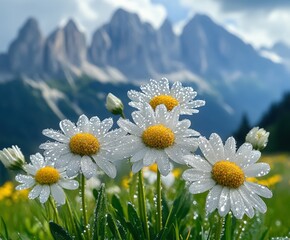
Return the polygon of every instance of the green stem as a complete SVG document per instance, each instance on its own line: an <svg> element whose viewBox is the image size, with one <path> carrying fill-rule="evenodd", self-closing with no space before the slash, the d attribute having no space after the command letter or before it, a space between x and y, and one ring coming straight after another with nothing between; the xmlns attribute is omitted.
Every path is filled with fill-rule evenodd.
<svg viewBox="0 0 290 240"><path fill-rule="evenodd" d="M77 234L77 232L74 219L72 211L69 200L70 199L66 198L66 204L69 215L70 220L71 224L72 227L71 227L75 234Z"/></svg>
<svg viewBox="0 0 290 240"><path fill-rule="evenodd" d="M49 197L49 201L53 210L54 214L54 217L57 224L61 223L60 222L59 218L58 211L54 202L51 197Z"/></svg>
<svg viewBox="0 0 290 240"><path fill-rule="evenodd" d="M85 177L82 173L81 187L81 191L82 205L83 218L86 236L87 240L90 240L90 235L88 226L88 222L86 210L86 204L85 200L86 202L85 195Z"/></svg>
<svg viewBox="0 0 290 240"><path fill-rule="evenodd" d="M244 226L244 222L242 218L241 223L241 224L239 228L239 232L238 232L236 240L237 240L241 239L241 235L243 231Z"/></svg>
<svg viewBox="0 0 290 240"><path fill-rule="evenodd" d="M224 218L219 216L219 220L218 225L216 230L215 239L217 240L221 239L222 232L223 228L223 224Z"/></svg>
<svg viewBox="0 0 290 240"><path fill-rule="evenodd" d="M161 186L161 175L158 169L157 174L157 232L159 233L162 229L162 203Z"/></svg>
<svg viewBox="0 0 290 240"><path fill-rule="evenodd" d="M122 110L121 114L120 114L123 119L126 119L124 112Z"/></svg>
<svg viewBox="0 0 290 240"><path fill-rule="evenodd" d="M149 232L148 223L146 207L146 203L144 191L144 187L143 178L142 169L141 169L138 174L139 174L139 178L138 193L139 197L138 195L139 207L140 217L142 220L145 233L146 237L147 240L150 240L150 236Z"/></svg>

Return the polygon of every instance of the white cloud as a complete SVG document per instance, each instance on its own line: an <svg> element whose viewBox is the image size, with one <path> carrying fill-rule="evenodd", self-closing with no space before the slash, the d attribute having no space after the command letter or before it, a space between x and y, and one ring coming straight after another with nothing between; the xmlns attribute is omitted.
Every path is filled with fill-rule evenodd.
<svg viewBox="0 0 290 240"><path fill-rule="evenodd" d="M278 5L276 8L263 8L262 6L259 8L244 8L239 11L237 7L232 11L226 11L221 1L211 0L181 0L181 4L191 9L192 12L203 12L213 18L213 20L227 28L231 32L239 36L245 41L250 43L256 47L265 46L271 46L276 42L282 40L290 45L290 30L289 25L290 19L289 8Z"/></svg>

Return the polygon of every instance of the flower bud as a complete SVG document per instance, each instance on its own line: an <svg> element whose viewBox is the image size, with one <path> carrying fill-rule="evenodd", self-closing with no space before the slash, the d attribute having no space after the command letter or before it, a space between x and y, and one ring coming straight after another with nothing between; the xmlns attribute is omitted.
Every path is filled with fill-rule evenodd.
<svg viewBox="0 0 290 240"><path fill-rule="evenodd" d="M22 169L22 165L25 163L25 159L19 147L13 145L12 148L5 148L1 151L0 152L0 159L4 166L9 169L13 170L17 170Z"/></svg>
<svg viewBox="0 0 290 240"><path fill-rule="evenodd" d="M123 112L124 107L122 101L114 95L111 93L110 92L107 96L106 101L106 105L107 110L116 115L121 115Z"/></svg>
<svg viewBox="0 0 290 240"><path fill-rule="evenodd" d="M250 130L246 137L246 142L247 142L253 145L253 148L257 150L261 150L265 148L268 142L268 138L270 133L265 131L263 128L255 127L254 128Z"/></svg>

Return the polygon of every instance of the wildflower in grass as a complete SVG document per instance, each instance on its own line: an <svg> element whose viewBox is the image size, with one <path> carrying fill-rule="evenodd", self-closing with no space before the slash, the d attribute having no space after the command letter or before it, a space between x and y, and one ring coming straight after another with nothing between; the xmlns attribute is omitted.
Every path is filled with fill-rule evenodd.
<svg viewBox="0 0 290 240"><path fill-rule="evenodd" d="M61 205L65 203L65 194L62 188L72 190L77 189L79 185L77 181L67 178L66 174L63 170L47 164L41 154L37 153L37 154L30 156L31 164L24 165L24 169L28 175L18 174L15 179L21 184L16 187L16 190L21 190L31 188L33 187L28 196L29 199L34 199L38 197L41 203L45 203L51 194L57 204Z"/></svg>
<svg viewBox="0 0 290 240"><path fill-rule="evenodd" d="M68 176L71 177L75 176L79 173L81 173L88 179L97 174L97 167L104 171L109 177L114 178L116 175L116 168L112 161L114 160L112 154L112 148L108 149L108 147L113 146L117 147L120 141L125 134L125 132L120 129L109 132L113 124L113 120L109 118L102 121L96 116L89 119L84 115L81 115L76 125L69 120L64 120L60 122L60 127L63 133L50 129L43 130L43 134L57 141L58 142L48 142L40 145L40 148L45 150L44 155L50 161L55 162L56 168L61 168L65 167Z"/></svg>
<svg viewBox="0 0 290 240"><path fill-rule="evenodd" d="M135 123L130 122L129 120L119 119L118 124L121 128L130 134L125 142L117 149L116 153L121 155L125 152L132 155L131 162L133 163L132 170L134 174L146 166L150 166L156 162L158 166L158 169L163 176L166 176L171 170L170 160L180 164L184 164L183 156L195 151L198 145L196 136L199 136L199 133L189 128L191 123L188 119L179 121L179 116L180 106L176 107L168 112L165 105L157 105L155 112L148 103L145 103L142 110L133 112L132 117Z"/></svg>
<svg viewBox="0 0 290 240"><path fill-rule="evenodd" d="M121 100L111 93L110 92L107 96L106 100L106 104L105 105L107 109L107 110L116 115L121 115L123 112L124 108L123 104Z"/></svg>
<svg viewBox="0 0 290 240"><path fill-rule="evenodd" d="M158 105L163 104L165 105L168 111L171 111L175 107L179 105L180 107L180 113L183 114L191 115L200 111L195 108L197 108L205 105L205 101L201 100L192 100L196 97L197 93L190 87L183 87L181 82L175 82L171 88L169 86L169 82L166 78L162 78L162 79L158 81L151 79L148 84L143 85L139 88L141 88L142 92L132 90L128 92L128 96L132 101L128 104L131 106L138 109L142 109L143 103L149 103L154 110L155 110Z"/></svg>
<svg viewBox="0 0 290 240"><path fill-rule="evenodd" d="M0 201L2 201L3 200L11 197L13 193L13 189L14 187L12 182L8 181L9 182L5 182L0 188Z"/></svg>
<svg viewBox="0 0 290 240"><path fill-rule="evenodd" d="M170 188L174 183L176 178L177 178L181 175L181 171L179 168L175 168L166 176L161 176L161 181L162 183L166 188ZM157 181L157 173L158 167L156 163L148 167L145 167L144 170L143 175L146 180L150 183L148 184L152 184Z"/></svg>
<svg viewBox="0 0 290 240"><path fill-rule="evenodd" d="M254 128L250 130L250 131L246 136L246 142L247 142L253 145L253 148L257 150L261 150L265 148L267 146L269 135L270 133L265 131L263 128L255 127Z"/></svg>
<svg viewBox="0 0 290 240"><path fill-rule="evenodd" d="M273 187L278 183L282 181L282 176L280 174L276 174L268 178L264 179L260 179L260 180L256 178L252 177L251 178L247 178L247 182L248 181L260 184L269 187L267 188L271 188Z"/></svg>
<svg viewBox="0 0 290 240"><path fill-rule="evenodd" d="M199 156L190 155L184 157L185 160L192 169L186 170L183 174L183 178L190 183L189 191L194 194L201 193L210 190L206 200L206 210L210 213L217 209L220 215L224 216L231 210L236 218L241 219L245 214L251 218L254 216L254 208L265 214L267 208L260 196L267 198L272 197L272 192L264 186L247 181L247 177L257 177L266 175L270 170L268 163L256 163L262 154L259 151L253 150L251 144L245 142L236 152L236 143L233 137L228 138L224 146L221 139L217 134L212 134L208 140L201 136L199 140L199 146L206 160Z"/></svg>
<svg viewBox="0 0 290 240"><path fill-rule="evenodd" d="M0 152L0 159L3 164L6 168L14 170L18 170L22 168L22 166L25 162L25 159L19 147L14 145L10 148L5 148L1 151Z"/></svg>

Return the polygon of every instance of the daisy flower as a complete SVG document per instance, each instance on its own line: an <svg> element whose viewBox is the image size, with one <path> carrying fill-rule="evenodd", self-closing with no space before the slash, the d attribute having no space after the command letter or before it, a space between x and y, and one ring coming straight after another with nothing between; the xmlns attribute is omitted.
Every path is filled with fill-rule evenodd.
<svg viewBox="0 0 290 240"><path fill-rule="evenodd" d="M128 104L131 106L138 109L142 109L143 102L149 103L154 110L155 110L158 105L164 104L169 112L175 107L179 105L180 107L180 114L192 115L193 113L197 113L200 111L195 108L197 108L205 105L205 101L201 100L192 100L196 97L197 93L190 87L183 87L181 82L175 82L170 89L169 82L166 78L162 78L162 79L158 81L151 79L148 84L143 85L139 88L143 91L140 92L134 90L128 91L128 96L132 101Z"/></svg>
<svg viewBox="0 0 290 240"><path fill-rule="evenodd" d="M40 148L45 150L44 155L49 161L55 162L56 167L66 168L67 175L70 177L76 176L80 172L88 179L97 174L97 166L106 173L109 177L114 178L116 175L116 168L112 161L114 160L112 154L112 149L107 147L113 144L117 148L119 141L126 133L120 129L109 132L113 124L113 120L109 118L102 121L96 116L89 119L84 115L81 115L78 120L76 125L69 120L62 120L60 123L61 132L50 129L43 130L44 135L53 139L57 142L48 142L40 145Z"/></svg>
<svg viewBox="0 0 290 240"><path fill-rule="evenodd" d="M257 177L266 175L270 170L270 166L266 163L256 163L262 154L259 151L253 150L251 144L245 142L236 152L236 140L232 137L228 138L224 146L221 139L217 134L212 134L209 140L201 136L199 140L199 146L206 160L198 156L191 155L183 157L192 169L186 170L183 174L183 178L190 183L189 191L194 194L201 193L210 190L206 200L206 209L209 214L217 208L220 216L225 216L230 210L237 219L241 219L245 214L251 218L254 216L254 208L260 212L265 213L267 208L260 196L267 198L272 198L272 192L264 186L247 181L247 177Z"/></svg>
<svg viewBox="0 0 290 240"><path fill-rule="evenodd" d="M132 170L134 174L146 166L150 166L156 162L160 173L165 177L171 170L170 160L180 164L185 164L182 156L189 154L197 149L198 143L196 138L192 138L200 135L199 133L189 128L191 123L188 119L179 121L179 107L175 107L172 111L168 112L166 108L163 104L156 107L155 112L148 103L145 103L142 110L133 112L132 117L135 123L130 122L129 120L119 119L118 124L121 128L130 134L127 138L126 142L123 143L116 152L122 155L124 151L132 156L131 161L133 163Z"/></svg>
<svg viewBox="0 0 290 240"><path fill-rule="evenodd" d="M79 185L77 181L73 180L67 178L66 173L62 170L48 164L44 160L43 156L39 153L35 154L36 155L31 155L30 160L31 160L31 164L24 165L24 169L28 175L18 174L15 179L21 184L16 187L16 190L21 190L33 187L28 196L29 199L34 199L38 197L41 203L45 203L48 199L51 194L57 204L61 205L65 204L65 194L62 188L66 189L73 190L77 189Z"/></svg>

